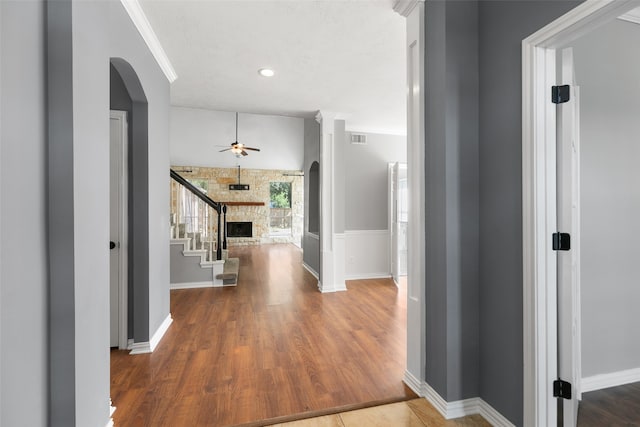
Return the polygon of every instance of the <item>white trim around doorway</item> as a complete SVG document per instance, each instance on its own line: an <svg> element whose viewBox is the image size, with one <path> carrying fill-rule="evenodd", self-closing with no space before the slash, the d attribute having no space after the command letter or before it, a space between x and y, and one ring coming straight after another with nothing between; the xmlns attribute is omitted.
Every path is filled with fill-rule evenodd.
<svg viewBox="0 0 640 427"><path fill-rule="evenodd" d="M127 112L118 110L110 110L110 119L118 121L120 135L119 139L120 143L119 152L119 186L120 202L118 239L119 251L119 298L118 303L119 307L118 334L118 347L121 349L127 349L128 345L128 235L128 146L128 126Z"/></svg>
<svg viewBox="0 0 640 427"><path fill-rule="evenodd" d="M556 47L571 42L597 26L625 13L639 5L638 0L588 0L577 7L525 39L522 44L522 132L523 208L523 380L524 426L548 426L555 425L557 414L551 391L553 382L557 377L557 341L556 260L550 244L551 234L556 231L556 124L555 109L549 99L551 86L555 84L556 60Z"/></svg>

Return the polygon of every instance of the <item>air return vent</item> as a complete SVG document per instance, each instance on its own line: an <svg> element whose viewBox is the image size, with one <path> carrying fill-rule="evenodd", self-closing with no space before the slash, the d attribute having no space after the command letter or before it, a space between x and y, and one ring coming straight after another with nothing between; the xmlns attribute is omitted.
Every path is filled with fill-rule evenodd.
<svg viewBox="0 0 640 427"><path fill-rule="evenodd" d="M367 144L367 139L365 134L351 134L351 143L354 144L364 145Z"/></svg>

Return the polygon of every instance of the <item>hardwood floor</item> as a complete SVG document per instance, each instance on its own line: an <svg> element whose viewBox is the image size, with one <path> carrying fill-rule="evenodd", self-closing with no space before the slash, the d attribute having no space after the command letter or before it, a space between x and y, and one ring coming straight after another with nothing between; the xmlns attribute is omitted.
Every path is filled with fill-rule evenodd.
<svg viewBox="0 0 640 427"><path fill-rule="evenodd" d="M455 419L447 420L425 399L421 398L412 400L330 415L288 423L273 425L273 427L397 427L491 427L490 423L478 414Z"/></svg>
<svg viewBox="0 0 640 427"><path fill-rule="evenodd" d="M583 398L579 405L578 418L578 427L624 426L640 426L640 383L629 384L595 391L583 394Z"/></svg>
<svg viewBox="0 0 640 427"><path fill-rule="evenodd" d="M398 287L389 279L347 282L348 291L330 294L319 294L316 280L301 265L302 254L296 246L285 244L230 248L230 256L241 258L238 287L171 290L171 311L174 322L153 354L130 356L128 352L113 350L111 354L111 396L115 407L114 420L116 426L202 426L263 425L308 416L325 414L417 397L402 383L405 366L406 336L406 290Z"/></svg>

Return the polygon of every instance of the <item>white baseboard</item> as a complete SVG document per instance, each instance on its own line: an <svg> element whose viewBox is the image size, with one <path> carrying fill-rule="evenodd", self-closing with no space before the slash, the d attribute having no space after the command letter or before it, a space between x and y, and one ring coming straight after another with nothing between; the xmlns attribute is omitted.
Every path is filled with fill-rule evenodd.
<svg viewBox="0 0 640 427"><path fill-rule="evenodd" d="M310 273L318 280L319 280L319 275L314 269L304 262L302 264L305 269Z"/></svg>
<svg viewBox="0 0 640 427"><path fill-rule="evenodd" d="M129 345L128 350L130 350L130 355L144 354L153 352L151 350L150 344L147 340L147 342L135 342Z"/></svg>
<svg viewBox="0 0 640 427"><path fill-rule="evenodd" d="M157 346L170 326L173 320L170 313L169 313L152 337L150 341L150 345L151 351L154 351Z"/></svg>
<svg viewBox="0 0 640 427"><path fill-rule="evenodd" d="M494 427L514 427L516 426L512 423L485 401L478 397L456 401L448 402L443 398L428 384L420 381L411 374L405 371L405 382L414 392L428 400L445 419L453 419L471 415L479 414ZM414 389L418 387L419 392Z"/></svg>
<svg viewBox="0 0 640 427"><path fill-rule="evenodd" d="M223 285L217 285L212 281L206 281L202 282L195 282L175 283L171 283L169 288L173 290L178 289L186 289L199 288L216 287L220 287Z"/></svg>
<svg viewBox="0 0 640 427"><path fill-rule="evenodd" d="M516 426L506 418L485 401L479 398L480 401L479 414L493 426L496 427L514 427Z"/></svg>
<svg viewBox="0 0 640 427"><path fill-rule="evenodd" d="M392 278L391 274L387 273L368 273L363 274L347 275L344 280L360 280L375 279Z"/></svg>
<svg viewBox="0 0 640 427"><path fill-rule="evenodd" d="M448 405L447 401L438 394L430 385L423 381L421 391L421 395L431 403L445 419L449 419L447 415L448 415L447 406Z"/></svg>
<svg viewBox="0 0 640 427"><path fill-rule="evenodd" d="M601 374L583 378L581 379L580 390L583 393L631 383L638 382L640 381L640 368L637 368L605 374Z"/></svg>
<svg viewBox="0 0 640 427"><path fill-rule="evenodd" d="M110 417L109 420L105 426L106 427L114 427L113 414L117 408L113 406L112 403L111 398L109 402L110 406L110 414L109 412Z"/></svg>
<svg viewBox="0 0 640 427"><path fill-rule="evenodd" d="M162 323L153 335L149 342L135 342L129 345L130 355L143 354L148 353L152 353L155 349L168 329L172 322L171 314L169 314Z"/></svg>
<svg viewBox="0 0 640 427"><path fill-rule="evenodd" d="M338 292L347 291L346 285L336 284L332 286L328 286L324 285L319 282L319 289L321 293L331 293Z"/></svg>
<svg viewBox="0 0 640 427"><path fill-rule="evenodd" d="M420 397L423 397L422 392L422 384L420 380L411 373L410 372L405 370L404 377L404 383L415 393Z"/></svg>

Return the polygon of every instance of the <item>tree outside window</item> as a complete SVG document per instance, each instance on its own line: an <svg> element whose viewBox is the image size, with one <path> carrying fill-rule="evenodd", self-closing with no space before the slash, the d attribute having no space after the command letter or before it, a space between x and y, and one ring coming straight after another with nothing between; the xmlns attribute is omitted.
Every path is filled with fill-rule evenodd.
<svg viewBox="0 0 640 427"><path fill-rule="evenodd" d="M292 226L291 197L292 193L291 182L270 182L270 235L274 236L283 235L291 235L292 231Z"/></svg>

